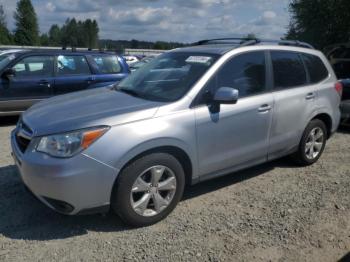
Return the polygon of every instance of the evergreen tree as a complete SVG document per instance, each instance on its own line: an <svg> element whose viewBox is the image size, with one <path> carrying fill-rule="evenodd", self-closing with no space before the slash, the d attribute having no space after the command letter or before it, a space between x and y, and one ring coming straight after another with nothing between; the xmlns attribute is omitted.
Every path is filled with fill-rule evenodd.
<svg viewBox="0 0 350 262"><path fill-rule="evenodd" d="M48 33L49 37L49 45L52 46L60 46L62 44L61 41L61 31L60 27L57 24L53 24L55 25L52 25Z"/></svg>
<svg viewBox="0 0 350 262"><path fill-rule="evenodd" d="M14 16L16 22L16 26L14 38L15 42L20 45L34 45L38 44L39 36L39 32L37 18L35 11L30 0L21 0L17 3L17 7Z"/></svg>
<svg viewBox="0 0 350 262"><path fill-rule="evenodd" d="M98 47L98 42L99 36L98 38L99 29L98 24L96 20L93 20L92 25L92 29L90 33L91 34L90 41L88 47L90 48L94 48Z"/></svg>
<svg viewBox="0 0 350 262"><path fill-rule="evenodd" d="M7 29L6 16L4 12L3 7L4 6L0 5L0 44L11 44L11 36L9 30Z"/></svg>
<svg viewBox="0 0 350 262"><path fill-rule="evenodd" d="M319 48L323 48L329 45L337 43L350 41L350 5L348 0L291 0L289 7L292 17L289 27L289 30L286 36L287 39L294 39L308 42Z"/></svg>
<svg viewBox="0 0 350 262"><path fill-rule="evenodd" d="M42 34L40 37L40 45L43 46L49 46L49 38L48 34Z"/></svg>
<svg viewBox="0 0 350 262"><path fill-rule="evenodd" d="M71 19L68 18L63 26L61 30L62 34L62 36L61 41L63 46L68 47L66 46L74 47L78 47L79 38L80 36L78 35L83 33L79 32L78 24L75 18Z"/></svg>

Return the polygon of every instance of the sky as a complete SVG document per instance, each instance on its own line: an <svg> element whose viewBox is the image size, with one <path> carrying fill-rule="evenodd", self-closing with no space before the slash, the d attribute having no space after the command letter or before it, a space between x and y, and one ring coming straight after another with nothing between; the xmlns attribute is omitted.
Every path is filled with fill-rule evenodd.
<svg viewBox="0 0 350 262"><path fill-rule="evenodd" d="M37 14L40 32L43 33L47 32L52 24L62 25L67 18L74 18L82 20L89 18L97 19L100 30L99 35L100 39L129 40L134 39L152 41L175 41L187 43L210 38L244 36L251 32L261 38L277 39L283 36L286 32L289 21L288 6L289 0L125 0L57 0L51 1L31 0ZM16 0L0 0L6 13L8 26L12 31L14 27L13 13L16 7Z"/></svg>

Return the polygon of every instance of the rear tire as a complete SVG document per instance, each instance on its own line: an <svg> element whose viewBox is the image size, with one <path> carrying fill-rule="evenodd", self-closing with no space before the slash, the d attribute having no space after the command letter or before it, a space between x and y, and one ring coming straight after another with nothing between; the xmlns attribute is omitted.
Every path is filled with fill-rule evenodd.
<svg viewBox="0 0 350 262"><path fill-rule="evenodd" d="M185 184L185 175L182 167L178 160L172 155L165 153L152 153L136 160L131 163L122 170L114 186L111 199L111 209L121 218L123 222L129 225L138 227L151 225L163 219L170 214L182 197Z"/></svg>
<svg viewBox="0 0 350 262"><path fill-rule="evenodd" d="M327 138L327 129L323 121L318 119L314 119L309 123L304 132L298 148L298 151L291 155L292 160L297 164L301 166L308 166L313 164L318 161L322 154L324 150L326 144Z"/></svg>

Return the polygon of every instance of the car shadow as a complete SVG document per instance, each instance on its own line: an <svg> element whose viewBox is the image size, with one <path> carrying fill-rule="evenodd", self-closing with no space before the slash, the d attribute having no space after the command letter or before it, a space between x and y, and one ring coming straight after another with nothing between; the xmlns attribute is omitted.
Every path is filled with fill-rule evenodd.
<svg viewBox="0 0 350 262"><path fill-rule="evenodd" d="M41 241L56 239L63 239L86 234L90 231L101 232L118 232L128 230L136 230L123 224L117 216L111 213L103 214L80 216L65 216L57 213L46 207L26 191L22 183L16 167L12 165L0 168L0 233L9 238L14 239L34 240ZM195 185L187 188L182 201L188 201L191 199L214 191L261 175L277 167L290 167L288 161L284 160L279 160L252 168L246 170Z"/></svg>
<svg viewBox="0 0 350 262"><path fill-rule="evenodd" d="M338 128L337 132L343 134L350 134L350 124L348 125L342 125Z"/></svg>
<svg viewBox="0 0 350 262"><path fill-rule="evenodd" d="M19 117L17 116L6 116L4 117L0 117L0 127L3 127L16 125L16 124L18 121Z"/></svg>
<svg viewBox="0 0 350 262"><path fill-rule="evenodd" d="M341 258L338 262L349 262L350 260L350 252L349 252Z"/></svg>

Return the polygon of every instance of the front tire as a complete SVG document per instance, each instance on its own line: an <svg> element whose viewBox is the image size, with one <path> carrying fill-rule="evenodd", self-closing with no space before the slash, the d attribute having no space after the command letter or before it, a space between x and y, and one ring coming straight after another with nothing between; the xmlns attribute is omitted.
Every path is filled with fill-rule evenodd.
<svg viewBox="0 0 350 262"><path fill-rule="evenodd" d="M119 215L123 222L132 226L146 226L154 224L163 219L170 214L182 197L185 184L185 175L182 167L178 160L172 155L165 153L153 153L135 160L122 170L114 186L111 199L111 207L114 212Z"/></svg>
<svg viewBox="0 0 350 262"><path fill-rule="evenodd" d="M304 132L298 148L298 151L292 155L292 159L299 165L304 166L308 166L313 164L318 161L322 154L324 150L326 144L327 138L327 130L324 122L318 119L314 119L309 123Z"/></svg>

